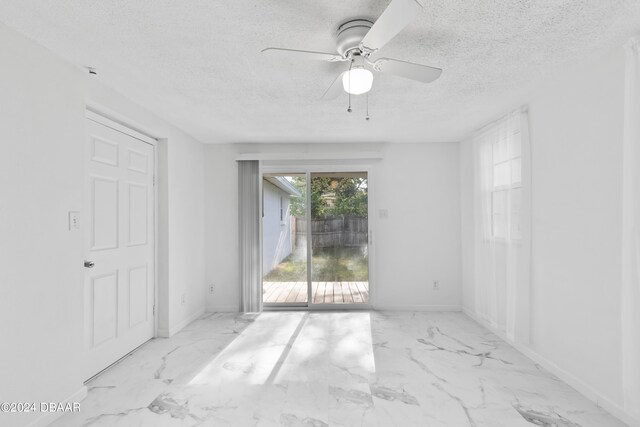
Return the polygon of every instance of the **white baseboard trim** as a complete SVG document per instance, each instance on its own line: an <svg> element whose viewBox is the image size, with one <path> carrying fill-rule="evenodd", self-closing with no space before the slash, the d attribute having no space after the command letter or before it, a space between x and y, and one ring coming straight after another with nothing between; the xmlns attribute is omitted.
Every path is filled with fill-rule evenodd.
<svg viewBox="0 0 640 427"><path fill-rule="evenodd" d="M158 328L157 333L158 336L164 338L169 338L177 333L189 324L196 320L206 312L203 306L191 315L181 321L177 324L168 328L170 329L162 328Z"/></svg>
<svg viewBox="0 0 640 427"><path fill-rule="evenodd" d="M640 427L640 420L636 419L621 406L600 393L591 386L581 380L538 353L528 346L515 342L508 338L504 332L496 328L481 317L466 307L462 308L463 313L480 325L489 330L533 361L537 363L556 376L580 393L611 414L632 427Z"/></svg>
<svg viewBox="0 0 640 427"><path fill-rule="evenodd" d="M419 311L417 312L425 311L442 312L444 311L449 312L451 311L458 312L462 310L462 307L459 305L423 305L415 304L417 305L407 304L374 304L373 307L375 310L386 311Z"/></svg>
<svg viewBox="0 0 640 427"><path fill-rule="evenodd" d="M61 417L66 413L62 412L44 412L35 420L29 424L29 427L45 427L52 423L56 420ZM65 403L63 404L78 402L82 401L87 395L87 386L83 386L75 392L70 396L60 403Z"/></svg>
<svg viewBox="0 0 640 427"><path fill-rule="evenodd" d="M170 336L174 335L191 323L196 320L200 317L205 313L205 309L206 308L202 307L192 314L174 326L170 327L169 332Z"/></svg>
<svg viewBox="0 0 640 427"><path fill-rule="evenodd" d="M220 312L229 313L235 313L239 312L239 306L235 305L217 305L213 306L209 306L206 311L210 313Z"/></svg>

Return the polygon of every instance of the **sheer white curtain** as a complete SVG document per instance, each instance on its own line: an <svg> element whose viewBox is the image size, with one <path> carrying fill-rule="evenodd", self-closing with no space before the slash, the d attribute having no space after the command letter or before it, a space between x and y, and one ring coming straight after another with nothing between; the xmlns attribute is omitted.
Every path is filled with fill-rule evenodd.
<svg viewBox="0 0 640 427"><path fill-rule="evenodd" d="M479 131L473 139L474 165L474 203L475 305L475 312L495 327L505 332L510 339L527 344L529 338L529 319L530 253L531 235L530 231L531 189L530 148L528 130L528 115L525 109L520 109Z"/></svg>
<svg viewBox="0 0 640 427"><path fill-rule="evenodd" d="M622 339L622 372L625 409L640 420L640 38L632 38L626 46L625 105L623 155L623 206L622 279L621 302Z"/></svg>
<svg viewBox="0 0 640 427"><path fill-rule="evenodd" d="M241 312L262 312L261 275L261 256L260 223L261 218L259 162L254 160L248 161L238 161L239 181L239 230L240 252L241 306Z"/></svg>

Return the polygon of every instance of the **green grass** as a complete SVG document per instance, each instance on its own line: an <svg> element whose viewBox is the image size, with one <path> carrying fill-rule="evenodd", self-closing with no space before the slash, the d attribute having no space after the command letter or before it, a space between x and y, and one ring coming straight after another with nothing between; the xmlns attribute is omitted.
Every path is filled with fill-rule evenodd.
<svg viewBox="0 0 640 427"><path fill-rule="evenodd" d="M314 249L312 260L312 281L330 281L334 282L351 281L368 281L368 258L361 248L353 248L340 247L332 248ZM299 252L294 252L285 259L265 276L263 280L273 282L306 281L306 258Z"/></svg>

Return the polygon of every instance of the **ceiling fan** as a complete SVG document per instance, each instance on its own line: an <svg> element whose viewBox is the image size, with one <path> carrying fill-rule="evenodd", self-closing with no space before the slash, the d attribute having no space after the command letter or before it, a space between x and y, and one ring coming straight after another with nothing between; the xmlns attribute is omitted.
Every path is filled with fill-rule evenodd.
<svg viewBox="0 0 640 427"><path fill-rule="evenodd" d="M357 95L366 93L371 89L373 82L373 71L395 75L425 83L429 83L437 79L441 73L441 69L409 62L383 57L375 59L371 57L409 24L423 7L415 0L392 0L389 5L375 23L367 19L352 19L340 25L337 32L337 53L330 53L282 48L270 47L263 49L262 53L278 56L297 57L307 59L349 63L348 69L341 73L324 93L323 98L334 98L340 94L342 90L350 94Z"/></svg>

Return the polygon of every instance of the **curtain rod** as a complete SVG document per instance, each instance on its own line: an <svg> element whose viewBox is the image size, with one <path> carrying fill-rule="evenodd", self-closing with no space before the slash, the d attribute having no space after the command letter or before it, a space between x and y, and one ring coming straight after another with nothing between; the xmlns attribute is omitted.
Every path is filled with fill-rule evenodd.
<svg viewBox="0 0 640 427"><path fill-rule="evenodd" d="M523 105L511 111L488 123L472 132L468 137L463 139L464 140L472 139L481 135L487 132L494 126L498 124L507 120L513 116L517 114L527 113L529 109L529 105Z"/></svg>

